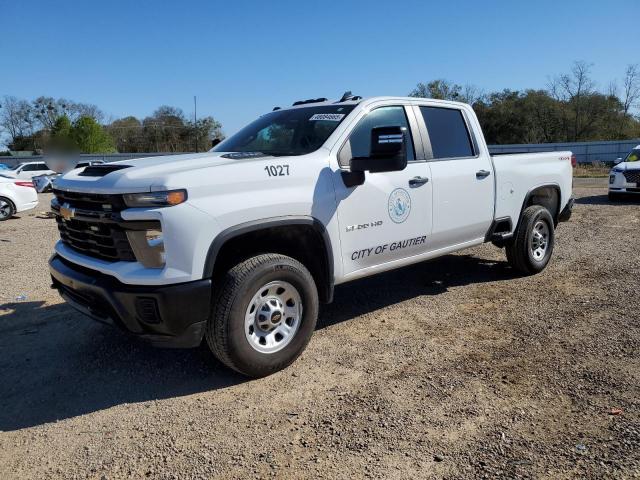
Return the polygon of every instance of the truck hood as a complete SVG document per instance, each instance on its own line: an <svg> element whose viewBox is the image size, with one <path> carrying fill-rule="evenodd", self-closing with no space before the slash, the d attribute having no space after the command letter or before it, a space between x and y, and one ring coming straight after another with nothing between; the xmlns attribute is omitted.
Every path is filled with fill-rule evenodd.
<svg viewBox="0 0 640 480"><path fill-rule="evenodd" d="M93 193L128 193L145 192L157 190L164 184L164 179L174 173L204 169L240 162L248 162L270 158L266 155L254 156L240 156L229 158L223 155L231 155L224 152L207 152L205 153L173 155L146 157L121 161L101 165L99 169L106 168L106 173L102 172L96 176L89 176L83 175L84 167L70 171L54 181L54 188L63 190ZM107 170L110 165L120 169Z"/></svg>

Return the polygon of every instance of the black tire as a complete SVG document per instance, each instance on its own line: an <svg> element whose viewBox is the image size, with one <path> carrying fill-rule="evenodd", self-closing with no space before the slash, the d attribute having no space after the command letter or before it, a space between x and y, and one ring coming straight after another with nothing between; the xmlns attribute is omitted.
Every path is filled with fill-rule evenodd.
<svg viewBox="0 0 640 480"><path fill-rule="evenodd" d="M15 215L16 209L12 201L5 197L0 197L0 201L4 204L6 204L4 209L0 213L0 221L4 221L10 218Z"/></svg>
<svg viewBox="0 0 640 480"><path fill-rule="evenodd" d="M525 209L518 224L517 230L512 241L506 245L506 254L508 263L515 269L521 273L527 275L531 275L541 272L547 265L552 255L555 237L554 230L554 222L552 217L548 210L544 207L539 205L534 205ZM544 254L541 258L536 258L531 247L531 240L533 235L533 231L538 222L544 222L548 230L548 237L546 241L546 248Z"/></svg>
<svg viewBox="0 0 640 480"><path fill-rule="evenodd" d="M317 288L309 271L298 260L279 254L263 254L248 259L229 270L221 281L214 295L212 314L208 322L205 334L208 345L216 357L227 366L249 377L263 377L284 369L296 360L306 347L315 329L319 306ZM263 353L256 350L249 342L245 334L245 317L249 304L256 293L265 285L275 281L287 282L295 288L301 299L303 308L298 329L285 347L274 353Z"/></svg>

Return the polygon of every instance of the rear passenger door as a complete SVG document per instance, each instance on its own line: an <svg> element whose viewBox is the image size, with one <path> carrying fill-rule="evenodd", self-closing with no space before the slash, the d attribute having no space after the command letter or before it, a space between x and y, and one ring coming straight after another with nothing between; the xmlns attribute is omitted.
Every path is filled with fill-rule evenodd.
<svg viewBox="0 0 640 480"><path fill-rule="evenodd" d="M426 157L430 159L433 195L433 226L429 250L436 250L483 239L492 222L494 213L494 174L490 156L485 152L480 151L467 115L461 108L423 105L413 107L421 128Z"/></svg>

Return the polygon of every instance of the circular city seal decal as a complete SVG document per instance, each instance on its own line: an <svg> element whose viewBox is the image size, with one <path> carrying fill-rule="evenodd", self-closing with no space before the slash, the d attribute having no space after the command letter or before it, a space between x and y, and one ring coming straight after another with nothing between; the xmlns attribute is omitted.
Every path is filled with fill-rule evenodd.
<svg viewBox="0 0 640 480"><path fill-rule="evenodd" d="M391 220L395 223L402 223L408 218L411 208L411 199L409 193L405 190L401 188L397 188L391 192L388 202L388 210Z"/></svg>

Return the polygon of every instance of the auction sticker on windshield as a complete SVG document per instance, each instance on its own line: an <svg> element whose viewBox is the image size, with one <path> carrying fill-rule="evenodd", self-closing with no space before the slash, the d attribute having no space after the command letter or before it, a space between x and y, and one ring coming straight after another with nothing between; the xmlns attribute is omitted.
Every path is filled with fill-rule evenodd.
<svg viewBox="0 0 640 480"><path fill-rule="evenodd" d="M334 121L338 122L342 120L343 117L344 119L345 114L315 114L308 120L313 121L322 121L320 120L329 121Z"/></svg>

